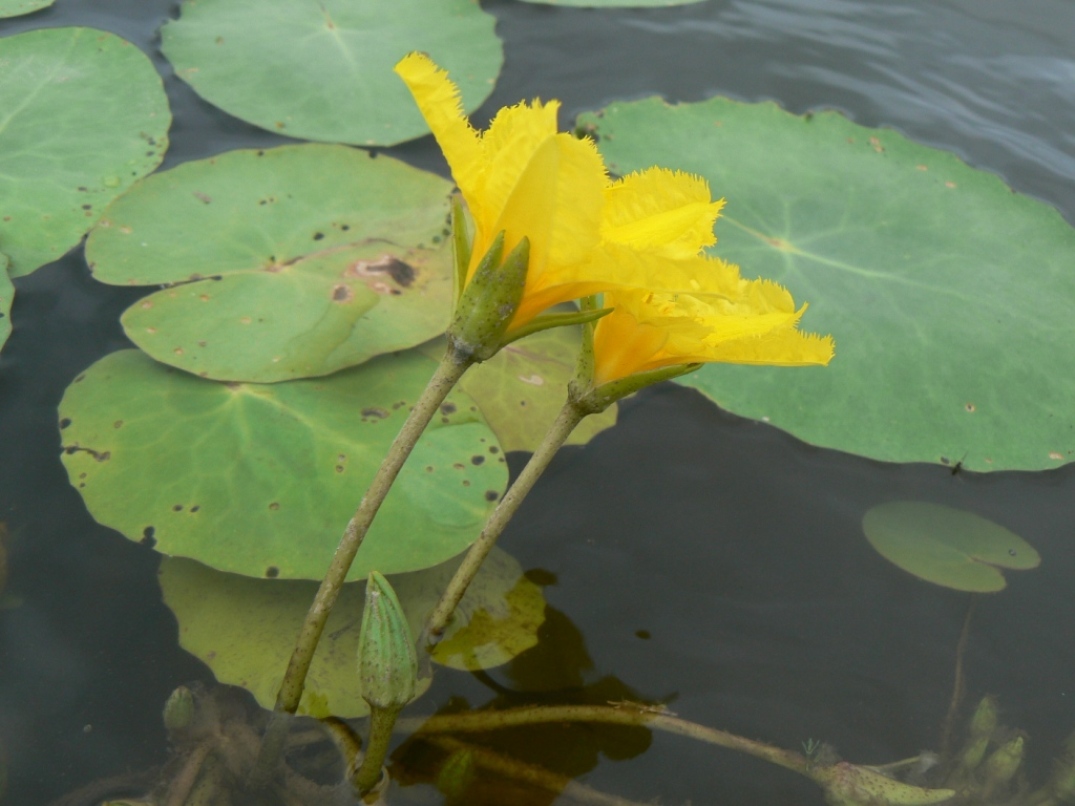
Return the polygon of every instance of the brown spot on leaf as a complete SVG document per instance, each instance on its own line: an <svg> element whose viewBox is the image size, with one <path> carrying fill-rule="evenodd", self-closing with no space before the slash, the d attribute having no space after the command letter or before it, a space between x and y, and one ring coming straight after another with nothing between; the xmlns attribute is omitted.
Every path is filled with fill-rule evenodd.
<svg viewBox="0 0 1075 806"><path fill-rule="evenodd" d="M118 420L116 420L113 425L114 425L114 428L118 429L122 427L124 423L122 419Z"/></svg>
<svg viewBox="0 0 1075 806"><path fill-rule="evenodd" d="M265 572L265 576L270 579L279 577L279 571L278 567L274 566L269 566Z"/></svg>
<svg viewBox="0 0 1075 806"><path fill-rule="evenodd" d="M152 526L146 526L143 531L143 536L139 543L152 549L156 545L155 534L155 528Z"/></svg>
<svg viewBox="0 0 1075 806"><path fill-rule="evenodd" d="M342 284L338 284L332 288L332 300L336 302L349 302L354 299L354 290L349 286Z"/></svg>
<svg viewBox="0 0 1075 806"><path fill-rule="evenodd" d="M476 466L483 464L485 460L485 457L480 455L475 455L471 457L471 463Z"/></svg>
<svg viewBox="0 0 1075 806"><path fill-rule="evenodd" d="M277 502L271 502L268 507L271 511L274 511L279 510L280 506L281 505Z"/></svg>
<svg viewBox="0 0 1075 806"><path fill-rule="evenodd" d="M499 493L494 490L487 490L485 493L485 499L490 502L495 501L499 498Z"/></svg>
<svg viewBox="0 0 1075 806"><path fill-rule="evenodd" d="M442 404L440 408L441 412L446 415L449 415L457 411L457 406L453 403L447 402Z"/></svg>
<svg viewBox="0 0 1075 806"><path fill-rule="evenodd" d="M60 429L65 429L71 425L72 421L70 418L64 418L60 420L59 425Z"/></svg>
<svg viewBox="0 0 1075 806"><path fill-rule="evenodd" d="M383 408L375 407L367 407L361 411L362 417L367 418L383 419L389 417L390 413Z"/></svg>
<svg viewBox="0 0 1075 806"><path fill-rule="evenodd" d="M175 504L172 508L173 512L178 512L182 511L184 507L183 506L182 504Z"/></svg>
<svg viewBox="0 0 1075 806"><path fill-rule="evenodd" d="M394 256L384 254L372 261L362 260L357 261L348 268L347 273L358 277L368 277L387 274L399 286L406 288L413 284L417 274L414 267Z"/></svg>
<svg viewBox="0 0 1075 806"><path fill-rule="evenodd" d="M212 202L212 198L206 194L205 194L196 191L191 194L197 199L205 204L209 204Z"/></svg>

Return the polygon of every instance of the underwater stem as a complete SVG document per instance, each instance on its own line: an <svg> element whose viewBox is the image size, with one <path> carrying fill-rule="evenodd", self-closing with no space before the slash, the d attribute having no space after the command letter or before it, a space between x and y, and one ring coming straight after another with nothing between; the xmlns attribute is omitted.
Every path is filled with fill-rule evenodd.
<svg viewBox="0 0 1075 806"><path fill-rule="evenodd" d="M569 400L564 406L530 460L489 517L479 537L471 547L428 618L425 631L426 641L433 643L440 639L452 614L505 527L572 431L587 414Z"/></svg>
<svg viewBox="0 0 1075 806"><path fill-rule="evenodd" d="M303 624L277 697L274 713L268 725L253 782L262 784L267 781L282 751L288 727L285 714L294 714L298 708L308 670L321 635L343 583L369 527L399 472L424 430L443 401L473 361L472 357L463 354L450 345L446 354L407 418L348 525Z"/></svg>
<svg viewBox="0 0 1075 806"><path fill-rule="evenodd" d="M586 722L643 726L692 738L697 740L746 753L803 775L810 777L808 760L800 754L723 731L693 723L643 705L625 702L611 705L528 706L503 710L440 714L423 719L415 718L399 720L396 729L413 731L419 734L480 732L529 724L556 722Z"/></svg>
<svg viewBox="0 0 1075 806"><path fill-rule="evenodd" d="M965 687L965 680L963 664L972 616L979 597L971 593L971 599L965 616L957 646L952 696L942 729L941 744L941 757L947 761L950 757L954 723L964 695Z"/></svg>
<svg viewBox="0 0 1075 806"><path fill-rule="evenodd" d="M371 707L369 736L365 752L360 766L352 779L352 783L357 795L362 798L377 785L381 778L382 770L391 739L393 727L400 712L401 708L385 708Z"/></svg>

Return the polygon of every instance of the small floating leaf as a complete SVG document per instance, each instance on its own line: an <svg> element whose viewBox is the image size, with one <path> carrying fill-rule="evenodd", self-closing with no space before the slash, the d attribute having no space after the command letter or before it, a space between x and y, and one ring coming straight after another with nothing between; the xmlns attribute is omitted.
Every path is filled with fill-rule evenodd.
<svg viewBox="0 0 1075 806"><path fill-rule="evenodd" d="M451 258L446 243L449 182L396 160L347 147L311 144L270 149L233 151L150 176L110 206L87 241L86 255L97 280L122 285L174 284L135 303L123 314L123 326L134 343L158 360L210 379L270 382L328 374L386 352L408 348L442 333L451 310Z"/></svg>
<svg viewBox="0 0 1075 806"><path fill-rule="evenodd" d="M870 543L884 557L901 568L927 581L957 590L977 592L995 592L1003 589L1007 584L1000 569L1025 570L1037 567L1041 561L1038 552L1024 540L1007 529L975 514L934 503L915 501L898 501L878 505L867 512L863 519L863 528Z"/></svg>
<svg viewBox="0 0 1075 806"><path fill-rule="evenodd" d="M0 135L0 247L11 258L10 275L16 278L56 259L76 245L111 200L160 163L168 144L167 134L171 117L160 76L142 50L113 34L90 28L42 28L0 39L0 107L4 116Z"/></svg>
<svg viewBox="0 0 1075 806"><path fill-rule="evenodd" d="M418 137L429 131L405 87L391 69L399 59L414 49L427 52L459 82L465 109L473 112L490 93L503 61L502 46L494 31L495 17L471 0L392 0L388 2L357 2L350 0L299 2L292 0L184 0L180 17L162 28L162 50L181 78L206 100L233 115L270 131L298 138L363 145L387 145Z"/></svg>
<svg viewBox="0 0 1075 806"><path fill-rule="evenodd" d="M189 557L218 569L258 577L321 579L347 523L388 448L437 365L416 352L383 357L327 378L264 385L213 383L156 363L137 350L124 350L101 359L72 383L60 405L64 465L95 520L165 554ZM376 568L392 574L432 566L460 553L476 536L507 482L502 452L471 399L461 392L452 393L422 437L380 511L351 570L350 579L360 579Z"/></svg>

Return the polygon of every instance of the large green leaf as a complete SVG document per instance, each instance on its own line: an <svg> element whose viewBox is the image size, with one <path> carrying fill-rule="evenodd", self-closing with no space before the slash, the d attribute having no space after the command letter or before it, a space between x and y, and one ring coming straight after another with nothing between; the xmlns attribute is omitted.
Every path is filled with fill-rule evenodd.
<svg viewBox="0 0 1075 806"><path fill-rule="evenodd" d="M636 7L666 7L693 4L704 0L523 0L523 2L571 7L603 8Z"/></svg>
<svg viewBox="0 0 1075 806"><path fill-rule="evenodd" d="M718 254L742 266L744 276L776 279L809 305L803 329L834 335L837 355L828 368L707 367L682 379L731 411L770 422L809 442L888 461L958 461L971 470L1040 469L1059 466L1075 457L1075 349L1075 315L1075 231L1050 206L1014 193L995 176L971 168L951 154L910 142L894 131L862 128L832 111L796 117L769 103L746 104L718 98L673 107L657 99L615 105L579 121L600 137L600 147L613 169L622 173L656 164L702 174L728 205L717 224Z"/></svg>
<svg viewBox="0 0 1075 806"><path fill-rule="evenodd" d="M4 254L0 252L0 349L2 349L12 329L10 314L14 293L13 285L8 274L9 258Z"/></svg>
<svg viewBox="0 0 1075 806"><path fill-rule="evenodd" d="M451 305L451 257L445 236L450 183L392 159L344 146L301 145L265 150L237 150L148 177L109 207L87 241L87 258L97 279L116 284L174 284L136 303L122 316L125 330L136 344L159 361L214 379L266 382L327 374L382 353L407 348L440 334L447 326Z"/></svg>
<svg viewBox="0 0 1075 806"><path fill-rule="evenodd" d="M897 566L927 581L961 591L992 592L1002 590L1007 584L1000 569L1026 570L1040 565L1040 556L1032 546L1009 530L973 513L933 503L918 501L894 501L873 507L863 517L863 529L871 545L884 557Z"/></svg>
<svg viewBox="0 0 1075 806"><path fill-rule="evenodd" d="M181 79L189 83L199 95L233 115L268 130L298 138L363 145L394 144L429 132L406 88L391 69L409 51L425 51L450 72L460 87L465 108L473 112L490 93L503 61L502 47L494 32L495 19L472 0L320 0L316 2L288 0L184 0L180 19L169 23L162 29L162 49Z"/></svg>
<svg viewBox="0 0 1075 806"><path fill-rule="evenodd" d="M309 581L260 580L216 571L191 560L166 558L161 565L159 578L164 600L178 620L180 645L211 667L218 681L247 688L263 707L272 708L297 635L320 583ZM537 630L544 621L544 598L539 588L524 578L519 564L504 552L494 548L466 594L433 660L462 668L488 668L508 661L537 642ZM357 652L365 583L361 581L344 585L327 624L308 675L299 711L313 716L358 717L369 712L359 689ZM414 634L419 634L440 590L459 564L459 557L439 566L390 578ZM420 680L421 691L428 687L428 678Z"/></svg>
<svg viewBox="0 0 1075 806"><path fill-rule="evenodd" d="M408 412L436 367L417 352L385 357L327 378L265 385L210 382L155 363L138 351L119 351L100 360L70 385L60 406L64 465L95 519L166 554L192 558L221 570L261 577L321 579L346 524ZM391 574L436 565L471 544L507 481L502 452L471 399L458 391L449 397L411 455L366 539L348 578L364 578L373 568Z"/></svg>
<svg viewBox="0 0 1075 806"><path fill-rule="evenodd" d="M51 5L56 0L0 0L0 18L13 17L27 14L40 9Z"/></svg>
<svg viewBox="0 0 1075 806"><path fill-rule="evenodd" d="M535 451L566 401L568 384L574 375L581 340L578 327L559 327L533 334L507 346L491 359L471 368L460 382L460 387L474 398L505 451ZM615 425L618 405L614 404L603 412L586 418L570 435L566 444L584 444L602 431ZM444 340L439 339L423 346L423 352L437 360L444 353Z"/></svg>
<svg viewBox="0 0 1075 806"><path fill-rule="evenodd" d="M11 257L10 274L16 278L58 258L76 244L97 219L106 205L137 179L153 170L160 162L168 144L167 133L171 118L160 78L149 59L138 48L111 33L88 28L55 28L30 31L0 39L0 248Z"/></svg>

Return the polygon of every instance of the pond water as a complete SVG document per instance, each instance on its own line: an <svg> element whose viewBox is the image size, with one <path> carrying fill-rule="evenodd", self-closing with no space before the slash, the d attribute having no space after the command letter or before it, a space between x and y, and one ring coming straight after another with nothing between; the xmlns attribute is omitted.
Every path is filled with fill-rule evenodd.
<svg viewBox="0 0 1075 806"><path fill-rule="evenodd" d="M1028 774L1039 782L1075 724L1075 644L1069 636L1075 613L1075 472L971 474L937 466L887 465L808 446L772 428L722 413L692 390L666 385L625 404L617 427L559 456L505 536L504 545L543 582L553 614L539 660L476 676L442 670L419 710L431 711L455 695L475 704L537 687L555 702L558 689L588 687L597 701L635 696L662 701L684 717L796 750L806 738L825 739L849 760L882 764L934 747L951 692L955 649L968 597L915 580L875 555L860 533L861 515L874 504L894 498L919 498L973 510L1025 536L1043 556L1039 570L1009 576L1009 589L979 602L966 653L968 697L996 694L1006 723L1029 733ZM1075 219L1075 7L1065 0L948 0L928 3L837 0L718 0L674 9L599 11L560 9L501 0L482 4L497 17L507 61L494 93L475 120L523 97L562 98L565 120L614 100L659 94L674 102L725 94L746 101L773 99L794 113L835 106L861 125L894 127L915 140L948 149ZM205 667L177 647L175 620L160 601L155 575L157 556L93 522L60 465L55 409L68 382L96 359L127 344L117 317L141 292L96 284L78 251L17 282L13 335L0 357L0 517L11 531L9 592L19 605L0 611L0 735L10 776L5 804L43 804L96 778L160 764L167 754L159 708L176 684L212 678ZM659 733L650 742L615 744L581 767L587 785L636 800L704 804L821 804L821 791L803 779L752 759ZM174 78L158 52L156 30L176 9L172 0L60 0L52 10L0 22L0 36L40 26L87 25L113 30L148 51L164 76L176 121L165 166L231 149L287 142L217 112ZM386 151L422 167L445 171L434 145L426 139Z"/></svg>

